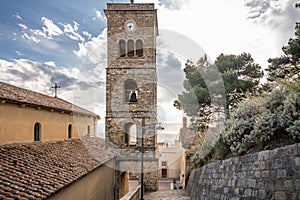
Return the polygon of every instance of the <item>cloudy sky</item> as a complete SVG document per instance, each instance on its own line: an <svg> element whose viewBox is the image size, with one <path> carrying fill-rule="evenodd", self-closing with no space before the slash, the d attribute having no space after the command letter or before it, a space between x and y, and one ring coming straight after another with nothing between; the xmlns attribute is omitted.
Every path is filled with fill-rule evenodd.
<svg viewBox="0 0 300 200"><path fill-rule="evenodd" d="M49 1L33 0L1 0L0 31L0 81L12 84L50 95L54 94L52 87L56 81L61 87L58 92L59 97L86 108L100 115L99 135L103 134L103 128L105 113L105 78L106 56L106 20L103 10L111 0L73 0L72 2L65 0L53 0ZM220 54L239 54L243 52L250 53L258 64L265 68L267 68L267 59L281 55L281 47L286 44L289 38L293 36L295 23L300 17L300 12L294 8L295 0L136 0L135 3L155 3L158 10L158 19L160 35L158 39L158 60L157 64L159 84L158 95L159 120L165 124L165 134L177 133L182 121L183 113L172 107L173 101L182 90L182 83L184 76L182 69L186 60L191 59L195 61L206 53L212 61ZM115 3L131 1L114 0Z"/></svg>

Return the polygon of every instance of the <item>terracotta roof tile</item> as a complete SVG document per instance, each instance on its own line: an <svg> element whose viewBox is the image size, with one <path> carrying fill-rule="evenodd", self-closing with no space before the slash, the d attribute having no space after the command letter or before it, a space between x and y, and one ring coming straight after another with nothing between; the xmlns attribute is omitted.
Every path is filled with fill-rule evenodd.
<svg viewBox="0 0 300 200"><path fill-rule="evenodd" d="M89 173L98 167L114 158L116 156L105 147L103 139L88 137L84 137L79 139L71 139L60 141L50 141L12 144L0 145L0 199L6 198L21 199L45 199L75 181L79 178Z"/></svg>
<svg viewBox="0 0 300 200"><path fill-rule="evenodd" d="M97 115L87 110L75 105L68 102L62 99L49 96L36 92L22 88L11 85L0 81L0 99L6 100L10 102L22 104L28 104L30 105L43 107L45 108L58 110L63 111L79 113L96 117L100 118Z"/></svg>

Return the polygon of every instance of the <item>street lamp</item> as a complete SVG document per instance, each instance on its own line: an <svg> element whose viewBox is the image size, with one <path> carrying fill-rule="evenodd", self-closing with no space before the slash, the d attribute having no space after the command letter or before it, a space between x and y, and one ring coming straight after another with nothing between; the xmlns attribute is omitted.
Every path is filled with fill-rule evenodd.
<svg viewBox="0 0 300 200"><path fill-rule="evenodd" d="M144 138L146 127L147 126L154 125L158 124L159 126L155 129L158 130L164 130L164 127L161 126L161 123L156 123L146 124L145 121L145 117L142 117L142 136L141 153L142 153L141 156L141 200L145 200L143 199L144 189L144 179L143 181L144 177Z"/></svg>

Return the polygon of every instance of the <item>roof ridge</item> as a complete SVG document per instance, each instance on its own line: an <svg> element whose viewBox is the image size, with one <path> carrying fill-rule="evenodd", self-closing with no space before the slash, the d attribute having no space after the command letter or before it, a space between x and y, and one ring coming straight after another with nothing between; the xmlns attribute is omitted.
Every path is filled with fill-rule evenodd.
<svg viewBox="0 0 300 200"><path fill-rule="evenodd" d="M0 80L0 84L9 85L11 87L17 88L23 90L24 90L35 93L41 95L52 98L56 98L54 97L52 97L46 94L36 91L25 88L24 88L14 85L1 81ZM3 89L2 87L1 89Z"/></svg>
<svg viewBox="0 0 300 200"><path fill-rule="evenodd" d="M98 118L100 117L96 114L86 109L60 98L50 96L46 94L20 87L0 81L0 98L10 100L14 102L27 103L33 105L41 106L45 107L52 108L64 111L69 111L84 114L93 116Z"/></svg>

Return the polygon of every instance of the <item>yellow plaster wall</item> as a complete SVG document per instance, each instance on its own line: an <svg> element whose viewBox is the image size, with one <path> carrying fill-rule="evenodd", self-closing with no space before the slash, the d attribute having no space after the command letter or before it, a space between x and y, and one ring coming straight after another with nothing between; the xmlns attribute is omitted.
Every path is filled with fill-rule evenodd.
<svg viewBox="0 0 300 200"><path fill-rule="evenodd" d="M68 138L68 125L71 124L72 126L72 139L83 135L87 135L87 130L88 124L90 127L90 134L93 136L95 133L95 119L92 117L73 115L66 113L64 113L31 107L26 106L24 107L14 104L6 103L4 104L0 104L0 143L26 142L30 142L34 141L34 124L38 121L41 125L41 140L53 140L64 139Z"/></svg>
<svg viewBox="0 0 300 200"><path fill-rule="evenodd" d="M49 200L72 200L76 199L81 200L113 200L114 198L114 162L110 161L91 172L87 175L79 179L74 183L69 185L50 197Z"/></svg>

